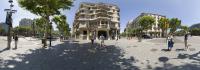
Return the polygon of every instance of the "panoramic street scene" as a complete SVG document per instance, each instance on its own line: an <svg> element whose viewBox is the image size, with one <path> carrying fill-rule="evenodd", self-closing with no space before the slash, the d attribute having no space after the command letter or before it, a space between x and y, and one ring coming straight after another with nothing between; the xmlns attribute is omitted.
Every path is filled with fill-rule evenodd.
<svg viewBox="0 0 200 70"><path fill-rule="evenodd" d="M116 0L1 0L0 9L0 60L0 70L200 70L200 8L200 0L192 0L188 1L184 0Z"/></svg>

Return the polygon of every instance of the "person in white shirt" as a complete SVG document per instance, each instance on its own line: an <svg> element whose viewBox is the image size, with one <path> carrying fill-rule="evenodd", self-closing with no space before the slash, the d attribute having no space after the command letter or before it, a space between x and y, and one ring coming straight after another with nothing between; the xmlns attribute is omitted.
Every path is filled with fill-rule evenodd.
<svg viewBox="0 0 200 70"><path fill-rule="evenodd" d="M104 45L104 41L105 37L102 35L101 34L100 39L101 42L100 46L103 47Z"/></svg>

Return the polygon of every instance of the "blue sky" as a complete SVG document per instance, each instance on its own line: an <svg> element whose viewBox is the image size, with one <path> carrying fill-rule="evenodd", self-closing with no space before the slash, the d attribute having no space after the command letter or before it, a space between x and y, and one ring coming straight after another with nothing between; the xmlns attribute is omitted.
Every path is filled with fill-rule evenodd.
<svg viewBox="0 0 200 70"><path fill-rule="evenodd" d="M74 19L75 13L79 6L80 2L91 2L95 3L98 2L109 3L118 5L121 11L120 10L120 14L121 32L125 28L128 21L137 17L140 13L145 12L154 13L164 15L168 17L169 18L173 18L173 17L181 19L183 25L187 25L189 26L196 23L199 23L200 21L200 0L77 0L75 1L74 2L74 6L69 10L64 11L63 13L67 16L67 20L71 28ZM14 0L14 5L16 6L13 8L18 10L18 12L13 15L14 22L14 26L17 26L19 23L20 19L25 18L30 18L32 19L37 17L37 16L19 7L16 1L18 0ZM0 22L4 22L5 20L5 15L6 13L4 11L5 8L9 8L8 0L1 0L0 9Z"/></svg>

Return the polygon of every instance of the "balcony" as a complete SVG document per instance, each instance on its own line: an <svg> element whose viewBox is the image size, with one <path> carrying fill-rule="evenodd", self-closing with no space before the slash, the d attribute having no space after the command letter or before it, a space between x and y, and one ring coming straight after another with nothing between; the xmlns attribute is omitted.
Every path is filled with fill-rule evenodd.
<svg viewBox="0 0 200 70"><path fill-rule="evenodd" d="M98 28L108 28L108 25L106 24L101 24L103 25L99 25Z"/></svg>
<svg viewBox="0 0 200 70"><path fill-rule="evenodd" d="M79 28L86 28L88 26L86 24L82 23L80 23L79 26Z"/></svg>

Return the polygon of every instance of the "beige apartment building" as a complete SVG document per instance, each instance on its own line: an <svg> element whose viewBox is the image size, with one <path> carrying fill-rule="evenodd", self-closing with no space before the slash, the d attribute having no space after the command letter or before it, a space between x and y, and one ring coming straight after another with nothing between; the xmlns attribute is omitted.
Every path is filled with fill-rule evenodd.
<svg viewBox="0 0 200 70"><path fill-rule="evenodd" d="M75 17L73 25L73 30L72 34L75 39L89 40L93 37L94 39L94 37L98 40L101 35L102 35L108 40L113 40L118 39L120 31L120 16L119 14L120 10L118 6L112 4L102 3L88 3L84 2L80 4L80 6L75 15Z"/></svg>
<svg viewBox="0 0 200 70"><path fill-rule="evenodd" d="M158 38L161 37L162 33L162 30L158 27L159 21L161 18L165 18L167 17L162 15L151 13L141 13L139 16L134 19L129 21L126 27L127 28L139 28L140 27L138 23L136 22L138 21L140 17L147 16L153 16L151 17L155 18L155 23L152 27L151 29L147 30L148 31L144 33L148 33L146 34L154 38Z"/></svg>

